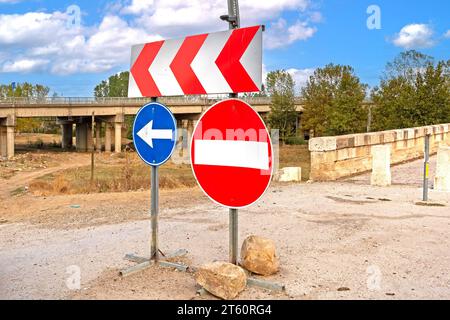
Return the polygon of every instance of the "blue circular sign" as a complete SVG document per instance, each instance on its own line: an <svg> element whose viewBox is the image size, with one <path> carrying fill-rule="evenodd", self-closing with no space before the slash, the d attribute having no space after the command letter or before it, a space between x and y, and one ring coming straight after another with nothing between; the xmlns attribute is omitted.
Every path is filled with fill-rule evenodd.
<svg viewBox="0 0 450 320"><path fill-rule="evenodd" d="M158 166L166 162L170 157L175 149L177 133L176 126L176 120L170 110L163 104L155 102L151 102L143 106L138 112L135 119L133 127L133 139L136 150L141 159L148 164L154 166Z"/></svg>

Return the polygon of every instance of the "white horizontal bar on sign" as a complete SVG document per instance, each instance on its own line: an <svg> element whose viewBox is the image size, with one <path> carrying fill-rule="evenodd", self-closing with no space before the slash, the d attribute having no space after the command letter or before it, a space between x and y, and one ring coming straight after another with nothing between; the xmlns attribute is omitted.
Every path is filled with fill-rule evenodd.
<svg viewBox="0 0 450 320"><path fill-rule="evenodd" d="M238 167L269 170L268 142L244 141L224 140L194 140L195 148L195 164L200 165L208 165Z"/></svg>

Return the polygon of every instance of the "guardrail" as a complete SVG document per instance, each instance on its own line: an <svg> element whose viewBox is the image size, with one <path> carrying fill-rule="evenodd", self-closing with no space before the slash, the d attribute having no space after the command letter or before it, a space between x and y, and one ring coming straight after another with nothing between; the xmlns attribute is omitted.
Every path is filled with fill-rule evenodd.
<svg viewBox="0 0 450 320"><path fill-rule="evenodd" d="M127 105L144 104L150 102L151 98L137 98L115 97L98 98L94 97L45 97L41 98L7 97L5 98L0 98L0 105L10 105L14 104L19 105L24 105L43 104L47 105L58 104L77 105L84 104L88 105L92 104L103 105ZM162 97L157 100L168 105L174 104L187 105L210 105L224 98L214 98L198 96L184 96L182 97ZM242 97L242 99L250 104L258 105L271 103L271 97ZM301 103L301 99L299 97L295 98L295 103Z"/></svg>

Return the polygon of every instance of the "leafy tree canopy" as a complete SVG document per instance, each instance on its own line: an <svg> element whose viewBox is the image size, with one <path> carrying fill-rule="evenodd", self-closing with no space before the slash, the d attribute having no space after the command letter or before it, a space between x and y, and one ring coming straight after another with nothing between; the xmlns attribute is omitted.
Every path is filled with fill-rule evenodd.
<svg viewBox="0 0 450 320"><path fill-rule="evenodd" d="M375 105L373 113L373 130L381 130L403 128L450 122L450 60L435 63L433 58L412 50L402 53L391 62L387 64L385 75L382 79L379 86L373 89L371 95Z"/></svg>
<svg viewBox="0 0 450 320"><path fill-rule="evenodd" d="M362 103L366 94L367 85L361 83L358 77L355 75L352 67L340 65L329 64L322 68L316 69L314 73L309 79L306 85L302 90L302 97L304 101L304 111L302 117L302 127L306 130L311 130L314 136L333 135L337 135L361 132L365 130L367 118L367 111L363 108Z"/></svg>
<svg viewBox="0 0 450 320"><path fill-rule="evenodd" d="M266 81L266 89L271 99L270 113L268 118L271 129L280 129L280 137L282 141L286 141L286 138L295 135L296 124L297 118L297 114L294 102L294 91L295 83L291 75L284 70L277 70L268 73Z"/></svg>
<svg viewBox="0 0 450 320"><path fill-rule="evenodd" d="M111 76L106 80L101 81L94 89L94 97L128 97L128 90L129 72L125 71Z"/></svg>

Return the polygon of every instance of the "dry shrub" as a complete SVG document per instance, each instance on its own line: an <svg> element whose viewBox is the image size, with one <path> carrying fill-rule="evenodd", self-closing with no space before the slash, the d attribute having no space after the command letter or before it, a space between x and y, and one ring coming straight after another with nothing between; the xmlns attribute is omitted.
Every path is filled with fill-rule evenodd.
<svg viewBox="0 0 450 320"><path fill-rule="evenodd" d="M31 192L35 195L40 196L46 196L52 194L53 190L52 183L40 180L36 180L31 183L30 182L29 188Z"/></svg>
<svg viewBox="0 0 450 320"><path fill-rule="evenodd" d="M58 175L55 179L52 184L54 194L65 194L69 193L70 187L70 185L63 175Z"/></svg>

